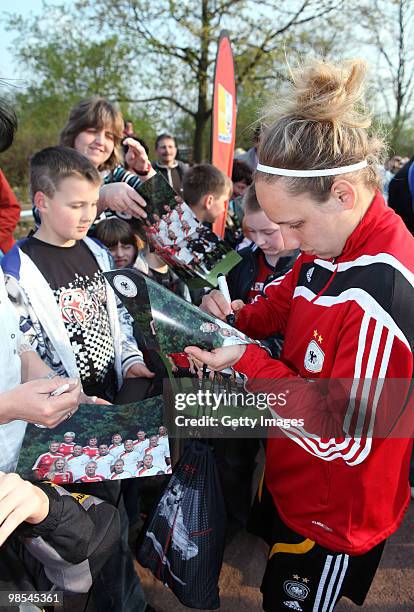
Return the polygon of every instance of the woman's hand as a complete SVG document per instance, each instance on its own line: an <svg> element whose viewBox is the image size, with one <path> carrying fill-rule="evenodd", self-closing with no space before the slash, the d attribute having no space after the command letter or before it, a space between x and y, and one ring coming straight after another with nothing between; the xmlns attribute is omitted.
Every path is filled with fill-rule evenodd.
<svg viewBox="0 0 414 612"><path fill-rule="evenodd" d="M145 219L147 215L144 209L146 205L145 201L129 184L122 182L116 182L103 185L100 189L98 207L98 214L107 209L126 214L136 218Z"/></svg>
<svg viewBox="0 0 414 612"><path fill-rule="evenodd" d="M129 168L136 172L140 175L142 181L144 181L156 174L155 170L152 168L146 152L143 146L137 141L132 138L127 138L123 141L123 145L127 145L128 149L125 155L125 161Z"/></svg>
<svg viewBox="0 0 414 612"><path fill-rule="evenodd" d="M185 347L185 351L192 359L197 367L202 367L203 364L207 365L210 370L220 371L228 367L235 365L241 358L244 354L247 345L232 345L215 349L210 352L194 346Z"/></svg>
<svg viewBox="0 0 414 612"><path fill-rule="evenodd" d="M77 411L79 403L81 388L79 380L57 377L50 379L36 379L20 385L0 395L0 423L6 423L12 420L21 420L31 423L39 424L51 428L56 426ZM50 395L64 384L70 384L69 390L57 396Z"/></svg>
<svg viewBox="0 0 414 612"><path fill-rule="evenodd" d="M200 309L217 318L223 321L226 321L226 316L232 313L237 316L241 310L246 305L240 300L232 301L230 305L220 290L213 290L203 297L200 305Z"/></svg>

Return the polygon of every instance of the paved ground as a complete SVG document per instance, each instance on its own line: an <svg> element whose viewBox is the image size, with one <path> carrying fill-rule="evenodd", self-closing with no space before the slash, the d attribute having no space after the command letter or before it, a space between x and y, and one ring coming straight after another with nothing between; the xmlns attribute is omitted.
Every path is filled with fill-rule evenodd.
<svg viewBox="0 0 414 612"><path fill-rule="evenodd" d="M367 612L414 612L414 503L413 501L400 530L389 541L368 597L362 609L343 599L336 608L334 612L348 612L360 610ZM227 548L220 580L221 612L260 612L262 608L259 588L265 562L265 550L261 541L244 532ZM138 567L138 571L144 586L148 601L158 612L191 612L192 608L187 608L181 605L171 592L157 581L148 571Z"/></svg>

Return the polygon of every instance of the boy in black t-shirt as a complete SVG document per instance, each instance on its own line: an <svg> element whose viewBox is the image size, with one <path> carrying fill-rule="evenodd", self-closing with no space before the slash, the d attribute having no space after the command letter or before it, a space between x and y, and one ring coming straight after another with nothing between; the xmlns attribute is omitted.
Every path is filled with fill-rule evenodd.
<svg viewBox="0 0 414 612"><path fill-rule="evenodd" d="M31 189L33 201L41 216L41 225L33 236L20 242L3 262L8 292L19 311L21 329L27 342L34 348L56 373L73 377L80 377L85 393L112 401L123 382L124 378L153 377L144 362L133 335L129 317L102 274L112 267L109 254L98 242L86 237L89 228L95 218L101 180L98 172L86 158L72 149L64 147L51 147L34 155L31 161Z"/></svg>
<svg viewBox="0 0 414 612"><path fill-rule="evenodd" d="M16 245L2 261L9 296L18 310L24 341L32 346L57 374L80 378L86 394L112 401L125 378L150 377L155 376L147 369L132 333L131 319L104 278L103 272L112 268L110 254L96 241L85 237L95 217L101 179L98 172L89 160L74 150L64 147L50 147L34 155L31 161L31 190L33 201L41 216L41 225L34 235ZM114 547L110 558L97 577L92 595L94 607L114 612L120 609L137 612L143 612L146 604L127 544L128 524L118 482L108 481L94 484L71 485L87 494L94 494L118 506L121 520L121 536Z"/></svg>

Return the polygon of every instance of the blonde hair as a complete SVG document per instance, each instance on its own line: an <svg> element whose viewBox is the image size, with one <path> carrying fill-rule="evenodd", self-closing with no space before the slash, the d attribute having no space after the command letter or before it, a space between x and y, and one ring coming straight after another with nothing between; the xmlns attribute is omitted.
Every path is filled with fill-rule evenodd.
<svg viewBox="0 0 414 612"><path fill-rule="evenodd" d="M63 456L58 458L54 461L52 465L52 469L47 473L46 477L51 480L53 480L58 473L64 473L69 471L68 468L67 461ZM56 467L56 463L59 461L63 461L64 465L64 467L62 471L58 472Z"/></svg>
<svg viewBox="0 0 414 612"><path fill-rule="evenodd" d="M122 158L120 144L124 127L124 123L121 112L115 108L116 107L103 97L95 96L80 102L72 109L67 123L60 134L60 144L69 147L74 148L74 143L77 136L82 132L89 128L100 129L104 129L108 128L114 135L114 149L109 158L97 170L112 170L121 163Z"/></svg>
<svg viewBox="0 0 414 612"><path fill-rule="evenodd" d="M355 183L360 180L373 189L380 187L381 179L377 169L384 147L384 142L378 134L369 134L367 130L371 124L371 117L364 107L363 102L366 65L363 60L356 59L336 65L319 60L311 60L291 73L291 82L287 93L264 118L265 123L270 123L262 132L258 153L260 163L275 167L300 170L313 169L323 169L344 166L367 160L368 167L360 171L343 175L348 180ZM289 192L294 196L308 191L315 200L323 202L328 199L335 176L302 178L293 177L283 178ZM282 177L256 172L255 180L274 182Z"/></svg>

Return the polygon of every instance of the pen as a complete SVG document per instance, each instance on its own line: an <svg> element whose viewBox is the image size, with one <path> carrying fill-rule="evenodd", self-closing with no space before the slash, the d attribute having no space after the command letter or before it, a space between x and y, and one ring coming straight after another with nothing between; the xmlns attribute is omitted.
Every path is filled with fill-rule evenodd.
<svg viewBox="0 0 414 612"><path fill-rule="evenodd" d="M61 395L70 389L70 384L66 383L65 383L50 393L50 397L55 396L57 396Z"/></svg>
<svg viewBox="0 0 414 612"><path fill-rule="evenodd" d="M231 299L226 279L225 275L220 272L217 276L217 280L219 289L225 298L227 302L231 305ZM234 315L233 311L225 317L228 324L234 326L236 319L235 315Z"/></svg>
<svg viewBox="0 0 414 612"><path fill-rule="evenodd" d="M70 384L66 383L60 386L50 393L49 397L59 396L60 395L64 393L70 389ZM39 428L47 428L47 426L35 423L35 426Z"/></svg>

